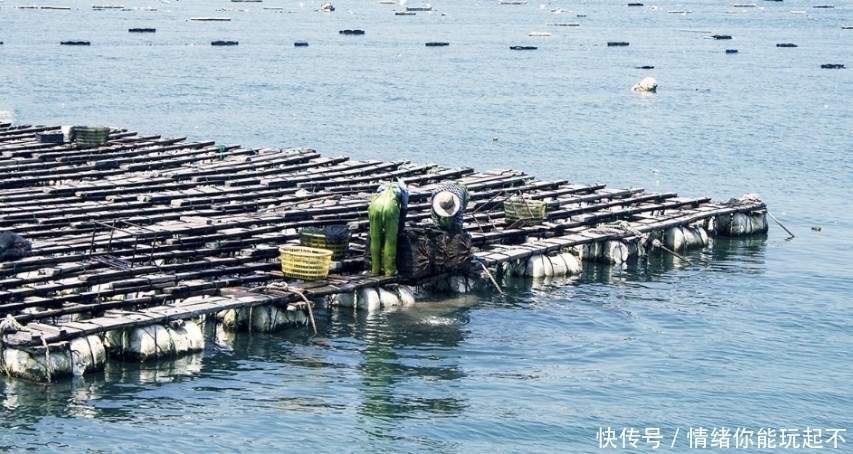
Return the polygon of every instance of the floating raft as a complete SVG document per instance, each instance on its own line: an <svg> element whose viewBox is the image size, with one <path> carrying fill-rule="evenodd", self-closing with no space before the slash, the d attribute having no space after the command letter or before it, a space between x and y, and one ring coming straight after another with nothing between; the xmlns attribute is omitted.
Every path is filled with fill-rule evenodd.
<svg viewBox="0 0 853 454"><path fill-rule="evenodd" d="M729 236L766 232L765 205L755 197L715 203L708 198L679 197L676 193L647 193L642 188L613 189L601 184L579 184L565 180L543 181L516 170L476 171L470 167L445 168L435 165L328 157L308 148L253 148L139 134L125 129L107 128L101 145L87 148L74 141L43 140L63 133L60 126L0 124L0 231L12 231L32 243L32 255L0 263L0 348L44 359L46 354L68 355L69 344L123 330L172 324L226 311L260 311L268 307L310 307L309 301L397 285L418 287L450 278L446 274L413 278L364 275L368 225L367 206L379 183L404 179L410 190L407 224L412 229L431 226L429 198L433 189L442 183L460 181L468 187L472 199L464 220L476 264L500 276L523 262L575 251L581 259L617 263L613 250L626 257L657 241L676 251L697 231ZM300 244L301 229L347 224L352 235L345 255L331 262L328 277L313 281L288 280L281 271L280 246ZM733 218L753 219L755 228L736 227ZM45 376L62 374L56 369Z"/></svg>

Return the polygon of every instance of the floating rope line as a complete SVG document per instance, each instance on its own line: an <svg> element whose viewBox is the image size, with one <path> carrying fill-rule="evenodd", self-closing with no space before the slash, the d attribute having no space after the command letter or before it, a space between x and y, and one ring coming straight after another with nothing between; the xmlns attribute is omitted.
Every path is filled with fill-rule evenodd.
<svg viewBox="0 0 853 454"><path fill-rule="evenodd" d="M791 239L795 237L795 235L789 230L774 216L768 210L767 212L768 216L769 216L781 227L790 235L789 239Z"/></svg>

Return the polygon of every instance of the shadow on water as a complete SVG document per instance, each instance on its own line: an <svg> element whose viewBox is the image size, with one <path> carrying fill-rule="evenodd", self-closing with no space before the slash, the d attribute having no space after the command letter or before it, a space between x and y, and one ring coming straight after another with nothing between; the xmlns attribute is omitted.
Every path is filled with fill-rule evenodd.
<svg viewBox="0 0 853 454"><path fill-rule="evenodd" d="M465 376L458 362L446 352L456 349L465 337L465 327L469 321L469 308L474 299L458 300L436 302L420 302L414 306L376 312L341 310L329 311L331 336L338 338L351 338L359 342L360 362L357 367L360 381L359 388L362 400L358 406L358 412L362 417L390 420L405 418L458 416L467 407L467 403L447 387ZM377 436L376 427L369 427L369 431Z"/></svg>

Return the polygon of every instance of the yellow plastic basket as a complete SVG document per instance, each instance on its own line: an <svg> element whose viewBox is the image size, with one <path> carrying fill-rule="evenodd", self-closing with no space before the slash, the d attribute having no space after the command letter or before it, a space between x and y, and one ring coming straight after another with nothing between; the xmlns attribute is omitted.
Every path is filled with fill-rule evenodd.
<svg viewBox="0 0 853 454"><path fill-rule="evenodd" d="M544 219L545 215L545 202L540 200L523 199L518 197L511 197L504 202L504 211L507 222L524 221L531 224L541 223Z"/></svg>
<svg viewBox="0 0 853 454"><path fill-rule="evenodd" d="M283 274L288 277L308 280L325 279L328 275L331 261L332 251L324 249L293 245L286 245L279 248L282 270Z"/></svg>
<svg viewBox="0 0 853 454"><path fill-rule="evenodd" d="M341 260L345 258L348 249L349 239L340 243L329 243L324 233L315 233L302 231L300 234L300 244L307 247L325 249L333 252L331 258L333 260Z"/></svg>

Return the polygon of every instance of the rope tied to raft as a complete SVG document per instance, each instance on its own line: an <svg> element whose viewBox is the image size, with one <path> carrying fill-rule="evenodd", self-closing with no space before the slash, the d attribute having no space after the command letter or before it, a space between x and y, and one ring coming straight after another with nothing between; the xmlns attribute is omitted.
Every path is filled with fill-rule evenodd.
<svg viewBox="0 0 853 454"><path fill-rule="evenodd" d="M693 265L692 261L670 249L663 245L659 239L654 239L652 242L652 247L656 248L660 248L668 252L678 258L682 260L687 262L688 264Z"/></svg>
<svg viewBox="0 0 853 454"><path fill-rule="evenodd" d="M648 238L648 234L640 231L634 227L628 222L624 220L619 220L616 226L621 229L631 233L637 237L644 242Z"/></svg>
<svg viewBox="0 0 853 454"><path fill-rule="evenodd" d="M7 314L4 320L0 321L0 367L6 376L11 376L10 370L6 365L4 352L5 348L4 337L3 335L9 333L15 333L25 328L10 314Z"/></svg>
<svg viewBox="0 0 853 454"><path fill-rule="evenodd" d="M52 380L50 369L50 350L46 340L43 336L42 339L42 344L45 349L45 373L47 382L50 383Z"/></svg>
<svg viewBox="0 0 853 454"><path fill-rule="evenodd" d="M317 328L313 313L312 304L310 300L299 289L290 287L287 282L283 281L277 281L269 284L265 287L267 290L280 291L284 292L285 291L294 293L300 296L306 304L309 313L309 317L315 334L319 334Z"/></svg>
<svg viewBox="0 0 853 454"><path fill-rule="evenodd" d="M0 334L15 333L23 329L23 327L11 314L7 314L5 318L0 323Z"/></svg>
<svg viewBox="0 0 853 454"><path fill-rule="evenodd" d="M313 313L311 301L299 290L295 288L290 288L289 290L294 293L300 296L305 302L308 309L310 319L315 335L319 333L318 332Z"/></svg>
<svg viewBox="0 0 853 454"><path fill-rule="evenodd" d="M500 294L503 295L505 294L499 285L486 265L482 261L474 259L472 262L479 264L482 268Z"/></svg>

